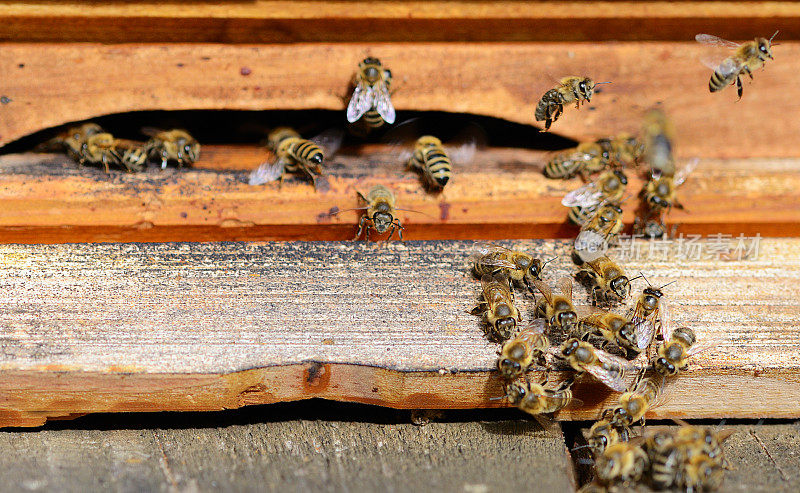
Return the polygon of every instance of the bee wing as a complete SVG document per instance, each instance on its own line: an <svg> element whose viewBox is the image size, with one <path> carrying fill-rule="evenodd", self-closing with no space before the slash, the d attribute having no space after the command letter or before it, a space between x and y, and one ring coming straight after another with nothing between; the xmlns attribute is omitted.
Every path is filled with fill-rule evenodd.
<svg viewBox="0 0 800 493"><path fill-rule="evenodd" d="M387 132L381 140L382 142L399 149L399 153L395 148L391 154L398 154L398 161L402 163L407 163L414 151L415 141L422 135L420 118L413 118L404 121Z"/></svg>
<svg viewBox="0 0 800 493"><path fill-rule="evenodd" d="M585 262L589 262L595 260L604 254L605 246L605 237L594 231L590 230L581 230L575 240L574 245L574 249L580 258Z"/></svg>
<svg viewBox="0 0 800 493"><path fill-rule="evenodd" d="M481 284L484 291L486 290L488 286L495 284L499 284L503 290L508 291L510 297L510 290L508 282L503 282L504 279L508 279L504 276L500 275L484 274L481 279Z"/></svg>
<svg viewBox="0 0 800 493"><path fill-rule="evenodd" d="M686 351L687 356L693 356L701 353L716 347L716 344L712 342L707 342L700 344L695 344Z"/></svg>
<svg viewBox="0 0 800 493"><path fill-rule="evenodd" d="M375 96L373 88L362 83L358 83L354 89L353 94L347 108L346 114L348 122L354 123L373 107Z"/></svg>
<svg viewBox="0 0 800 493"><path fill-rule="evenodd" d="M153 127L143 127L139 130L142 134L150 137L154 137L158 134L164 132L165 130L159 128Z"/></svg>
<svg viewBox="0 0 800 493"><path fill-rule="evenodd" d="M552 292L547 284L537 279L531 279L531 281L544 297L546 299L547 303L552 305Z"/></svg>
<svg viewBox="0 0 800 493"><path fill-rule="evenodd" d="M564 277L557 280L557 285L560 291L570 300L572 300L572 287L573 289L572 279L568 277Z"/></svg>
<svg viewBox="0 0 800 493"><path fill-rule="evenodd" d="M517 268L516 265L507 260L495 257L485 258L481 257L479 260L482 265L492 266L497 267L515 270Z"/></svg>
<svg viewBox="0 0 800 493"><path fill-rule="evenodd" d="M387 124L394 124L396 117L395 110L391 102L390 95L388 89L384 84L375 90L374 95L374 102L375 108Z"/></svg>
<svg viewBox="0 0 800 493"><path fill-rule="evenodd" d="M527 325L523 330L538 334L541 334L545 332L547 327L547 320L543 318L537 318L528 323Z"/></svg>
<svg viewBox="0 0 800 493"><path fill-rule="evenodd" d="M699 163L699 158L694 158L688 162L681 168L675 173L674 180L675 185L677 186L681 185L696 168Z"/></svg>
<svg viewBox="0 0 800 493"><path fill-rule="evenodd" d="M660 327L660 331L663 339L667 341L669 334L672 334L671 327L671 321L669 303L666 295L663 295L659 300L659 306L657 310Z"/></svg>
<svg viewBox="0 0 800 493"><path fill-rule="evenodd" d="M561 202L565 207L576 207L574 206L586 207L595 206L601 202L603 197L602 193L595 182L590 182L575 190L571 191L565 195Z"/></svg>
<svg viewBox="0 0 800 493"><path fill-rule="evenodd" d="M339 127L334 127L327 129L309 140L321 147L326 159L327 159L334 155L339 149L344 138L345 132L343 128Z"/></svg>
<svg viewBox="0 0 800 493"><path fill-rule="evenodd" d="M655 317L657 316L656 311L645 317L641 305L638 303L629 317L634 326L634 332L636 339L636 344L639 349L643 351L651 344L655 331Z"/></svg>
<svg viewBox="0 0 800 493"><path fill-rule="evenodd" d="M590 365L586 367L586 371L592 375L598 380L610 388L618 392L624 392L627 387L624 377L624 370L630 366L630 362L601 350L595 348L595 352L601 364L599 365Z"/></svg>
<svg viewBox="0 0 800 493"><path fill-rule="evenodd" d="M741 45L740 44L726 40L722 38L713 35L707 34L697 34L695 37L696 41L704 45L719 46L731 48L735 48Z"/></svg>
<svg viewBox="0 0 800 493"><path fill-rule="evenodd" d="M251 172L248 183L251 185L260 185L277 180L278 180L283 173L285 164L283 160L276 160L274 161L267 161L263 163L256 169Z"/></svg>
<svg viewBox="0 0 800 493"><path fill-rule="evenodd" d="M486 134L482 127L474 123L470 123L455 136L451 141L447 143L446 150L449 157L454 164L462 165L471 163L477 151L486 147L488 139Z"/></svg>
<svg viewBox="0 0 800 493"><path fill-rule="evenodd" d="M721 57L718 55L711 55L709 56L704 56L700 58L701 63L707 67L727 77L741 70L741 63L730 57Z"/></svg>

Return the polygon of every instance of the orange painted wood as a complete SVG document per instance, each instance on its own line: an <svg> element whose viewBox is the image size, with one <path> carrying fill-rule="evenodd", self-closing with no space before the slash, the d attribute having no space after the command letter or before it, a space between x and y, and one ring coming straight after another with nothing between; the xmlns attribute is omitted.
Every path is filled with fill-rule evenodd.
<svg viewBox="0 0 800 493"><path fill-rule="evenodd" d="M551 131L579 140L626 131L638 131L644 110L657 105L668 111L677 129L678 155L682 157L795 157L795 138L800 132L800 119L790 117L800 111L794 60L800 59L800 45L789 41L775 48L776 60L755 74L755 81L746 85L744 98L737 103L734 88L712 95L707 87L711 72L698 61L707 49L694 42L656 43L417 43L412 48L402 44L360 44L225 45L209 44L0 44L0 70L6 104L0 104L0 145L42 129L99 116L130 111L212 109L259 110L343 109L348 98L348 84L359 60L368 54L380 57L394 73L396 82L393 99L401 121L408 110L474 113L534 125L534 109L540 97L553 86L555 78L569 74L587 74L599 81L613 81L579 112L569 107Z"/></svg>
<svg viewBox="0 0 800 493"><path fill-rule="evenodd" d="M478 244L471 242L419 242L383 245L314 242L310 243L204 243L0 246L5 296L0 301L0 426L39 426L49 417L67 417L90 412L129 412L171 410L212 410L317 397L403 408L472 408L504 405L489 398L501 395L502 384L494 370L497 346L484 338L478 318L466 313L476 302L479 284L469 273L468 259ZM800 311L796 285L800 267L800 241L762 238L757 252L742 260L707 258L691 261L670 255L623 261L629 272L643 271L654 284L678 281L667 288L674 324L693 327L701 343L711 343L712 348L694 357L689 371L665 387L665 402L648 417L717 418L721 417L800 418L800 341L796 329ZM586 379L574 388L584 407L560 413L559 419L593 419L619 396ZM528 241L509 244L546 257L561 255L543 274L548 282L576 271L569 259L568 242ZM526 320L532 316L534 300L521 295L516 299ZM585 290L576 285L575 302L583 311L590 300ZM554 381L566 377L564 369L553 371Z"/></svg>

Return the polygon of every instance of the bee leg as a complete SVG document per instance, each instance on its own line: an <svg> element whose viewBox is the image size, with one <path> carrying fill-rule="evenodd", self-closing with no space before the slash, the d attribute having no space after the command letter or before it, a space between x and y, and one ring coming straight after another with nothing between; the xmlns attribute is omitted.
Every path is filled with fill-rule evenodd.
<svg viewBox="0 0 800 493"><path fill-rule="evenodd" d="M743 87L740 76L737 76L736 81L738 97L739 101L742 97L743 91Z"/></svg>
<svg viewBox="0 0 800 493"><path fill-rule="evenodd" d="M101 160L104 166L104 170L106 174L109 174L110 173L106 155L104 153Z"/></svg>
<svg viewBox="0 0 800 493"><path fill-rule="evenodd" d="M744 69L747 74L750 78L752 80L754 79L753 75L749 67L745 66ZM762 66L762 70L764 68L763 64Z"/></svg>
<svg viewBox="0 0 800 493"><path fill-rule="evenodd" d="M161 170L166 169L168 161L168 156L167 156L165 151L161 151Z"/></svg>
<svg viewBox="0 0 800 493"><path fill-rule="evenodd" d="M402 233L404 229L404 228L398 221L397 224L398 229L398 233L400 241L404 241L403 238Z"/></svg>
<svg viewBox="0 0 800 493"><path fill-rule="evenodd" d="M483 315L485 312L487 308L487 304L485 302L481 302L483 303L480 303L470 311L468 312L472 315Z"/></svg>
<svg viewBox="0 0 800 493"><path fill-rule="evenodd" d="M392 227L389 235L386 240L387 242L390 241L394 234L395 233L396 227L394 223L392 223Z"/></svg>
<svg viewBox="0 0 800 493"><path fill-rule="evenodd" d="M552 123L552 120L550 119L546 119L545 122L545 128L540 132L545 132L549 131L549 129Z"/></svg>
<svg viewBox="0 0 800 493"><path fill-rule="evenodd" d="M363 215L360 220L359 223L358 229L356 234L352 241L357 241L362 234L364 226L365 223L367 219L367 215ZM283 174L280 178L282 179ZM369 232L366 233L369 234Z"/></svg>

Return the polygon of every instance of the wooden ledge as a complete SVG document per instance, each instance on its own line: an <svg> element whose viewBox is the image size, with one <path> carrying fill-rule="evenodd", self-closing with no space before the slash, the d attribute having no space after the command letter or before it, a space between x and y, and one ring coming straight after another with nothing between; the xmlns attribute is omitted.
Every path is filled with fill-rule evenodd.
<svg viewBox="0 0 800 493"><path fill-rule="evenodd" d="M99 412L223 409L245 405L320 397L403 408L473 408L499 405L487 399L501 394L501 384L493 370L497 345L485 341L477 319L465 312L474 305L480 286L467 272L467 258L477 245L473 242L413 242L382 245L339 243L205 243L0 246L6 296L1 305L0 422L7 426L40 425L47 417ZM701 342L714 341L714 348L695 357L689 372L669 386L667 403L651 412L651 417L800 417L800 341L795 330L800 313L795 284L800 273L800 240L761 239L757 256L741 261L710 259L691 262L674 257L623 262L629 272L643 271L654 284L677 280L668 289L675 324L692 326ZM591 419L617 396L588 381L575 389L586 407L558 415L560 419ZM567 242L527 241L512 244L548 256L561 254L545 277L551 281L575 271L569 264ZM520 297L525 318L529 318L534 303ZM586 291L576 287L576 303L588 304Z"/></svg>

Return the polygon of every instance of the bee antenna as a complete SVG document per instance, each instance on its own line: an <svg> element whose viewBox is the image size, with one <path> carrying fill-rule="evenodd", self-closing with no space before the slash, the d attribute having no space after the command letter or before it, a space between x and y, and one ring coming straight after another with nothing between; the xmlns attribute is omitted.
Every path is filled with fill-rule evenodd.
<svg viewBox="0 0 800 493"><path fill-rule="evenodd" d="M779 30L776 30L776 31L772 36L770 39L770 44L772 41L779 32Z"/></svg>
<svg viewBox="0 0 800 493"><path fill-rule="evenodd" d="M490 398L487 400L493 401L505 399L508 396L504 395L502 396Z"/></svg>
<svg viewBox="0 0 800 493"><path fill-rule="evenodd" d="M640 275L633 278L631 278L630 277L629 282L631 282L639 278L640 278L644 277L640 274Z"/></svg>
<svg viewBox="0 0 800 493"><path fill-rule="evenodd" d="M609 84L613 82L610 81L605 81L607 82L598 82L594 84L596 85L605 84Z"/></svg>
<svg viewBox="0 0 800 493"><path fill-rule="evenodd" d="M588 445L583 445L575 447L571 449L570 450L570 451L574 451L587 448L591 448L591 446L587 444Z"/></svg>
<svg viewBox="0 0 800 493"><path fill-rule="evenodd" d="M334 212L330 212L329 215L330 216L337 215L340 213L357 210L365 210L368 208L366 207L362 207L358 208L354 208L342 210L339 210Z"/></svg>
<svg viewBox="0 0 800 493"><path fill-rule="evenodd" d="M646 277L641 271L640 273L640 277L641 277L646 281L649 286L653 286L652 285Z"/></svg>
<svg viewBox="0 0 800 493"><path fill-rule="evenodd" d="M659 290L664 288L665 287L675 283L678 280L674 280L658 288Z"/></svg>
<svg viewBox="0 0 800 493"><path fill-rule="evenodd" d="M559 258L559 257L557 254L556 256L546 261L542 264L542 266L546 265L551 262Z"/></svg>
<svg viewBox="0 0 800 493"><path fill-rule="evenodd" d="M396 212L397 211L411 212L425 215L429 217L433 217L428 214L420 211L419 211L408 209L395 208Z"/></svg>

